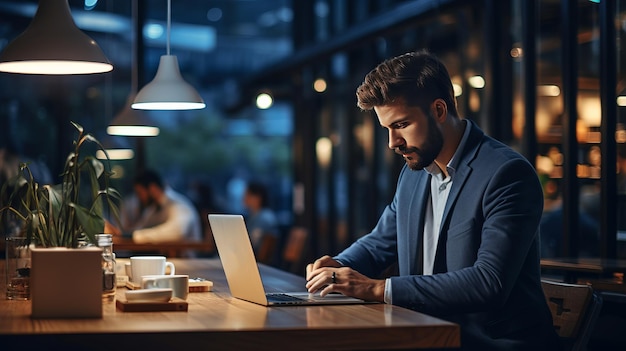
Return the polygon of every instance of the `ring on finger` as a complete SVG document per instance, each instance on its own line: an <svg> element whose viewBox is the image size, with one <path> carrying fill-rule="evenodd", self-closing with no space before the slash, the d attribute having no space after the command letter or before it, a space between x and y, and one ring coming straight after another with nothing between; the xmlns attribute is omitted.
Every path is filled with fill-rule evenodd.
<svg viewBox="0 0 626 351"><path fill-rule="evenodd" d="M336 272L332 272L331 280L334 285L336 282Z"/></svg>

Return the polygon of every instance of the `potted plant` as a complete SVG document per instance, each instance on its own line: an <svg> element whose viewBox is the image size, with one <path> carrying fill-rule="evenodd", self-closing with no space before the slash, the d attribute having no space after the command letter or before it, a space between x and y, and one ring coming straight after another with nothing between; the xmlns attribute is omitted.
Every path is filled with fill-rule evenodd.
<svg viewBox="0 0 626 351"><path fill-rule="evenodd" d="M37 318L58 317L102 317L102 262L101 249L95 247L95 235L103 232L105 225L105 210L117 220L119 216L118 205L121 198L119 193L109 185L111 171L106 169L103 163L91 154L83 156L81 152L87 143L93 143L106 154L105 150L95 137L85 132L81 125L71 122L78 132L73 149L67 157L61 176L61 184L53 185L36 183L27 164L20 164L19 173L2 187L2 206L0 210L0 220L10 214L21 222L21 232L31 246L31 266L30 277L32 308L32 316Z"/></svg>

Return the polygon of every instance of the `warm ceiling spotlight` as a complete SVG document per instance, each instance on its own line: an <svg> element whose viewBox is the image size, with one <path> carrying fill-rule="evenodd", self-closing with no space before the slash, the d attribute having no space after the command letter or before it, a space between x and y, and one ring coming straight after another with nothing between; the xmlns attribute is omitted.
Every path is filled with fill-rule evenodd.
<svg viewBox="0 0 626 351"><path fill-rule="evenodd" d="M319 78L314 81L313 86L314 90L319 93L325 92L327 88L327 84L326 82L323 78Z"/></svg>
<svg viewBox="0 0 626 351"><path fill-rule="evenodd" d="M545 85L541 85L537 86L537 93L539 96L556 97L560 96L561 91L559 87L559 86L551 84L547 84Z"/></svg>
<svg viewBox="0 0 626 351"><path fill-rule="evenodd" d="M478 75L467 78L470 86L477 89L481 89L485 87L485 81L483 77Z"/></svg>

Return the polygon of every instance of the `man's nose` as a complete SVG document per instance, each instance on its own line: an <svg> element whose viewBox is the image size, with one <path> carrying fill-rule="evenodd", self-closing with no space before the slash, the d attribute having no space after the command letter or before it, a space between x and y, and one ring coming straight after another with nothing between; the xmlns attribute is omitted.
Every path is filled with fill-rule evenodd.
<svg viewBox="0 0 626 351"><path fill-rule="evenodd" d="M393 150L394 149L404 144L404 140L396 133L390 129L389 134L389 138L388 147Z"/></svg>

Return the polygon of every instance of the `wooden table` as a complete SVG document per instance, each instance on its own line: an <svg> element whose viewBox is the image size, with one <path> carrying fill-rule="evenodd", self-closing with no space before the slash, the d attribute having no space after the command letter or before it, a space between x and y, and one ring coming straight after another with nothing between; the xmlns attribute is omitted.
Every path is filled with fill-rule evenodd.
<svg viewBox="0 0 626 351"><path fill-rule="evenodd" d="M423 314L391 305L379 304L333 306L265 307L233 298L229 292L219 259L170 259L175 264L177 273L209 279L214 283L213 292L189 293L187 312L120 312L113 302L104 302L103 319L39 320L30 318L31 301L10 301L5 299L4 260L0 261L0 341L5 345L22 345L27 348L37 345L50 349L70 350L75 349L97 350L101 349L150 350L226 350L267 349L322 350L426 348L452 348L460 346L460 329L458 325ZM304 278L264 265L259 265L267 291L284 291L303 290ZM123 298L125 288L118 288L117 298ZM67 289L81 288L78 281L76 285Z"/></svg>
<svg viewBox="0 0 626 351"><path fill-rule="evenodd" d="M542 269L548 269L566 272L573 272L582 274L609 275L619 272L626 272L626 260L622 259L581 258L547 258L539 260Z"/></svg>
<svg viewBox="0 0 626 351"><path fill-rule="evenodd" d="M547 258L540 261L541 267L543 271L554 271L562 273L564 281L570 283L589 284L596 290L602 293L614 293L621 298L621 300L626 301L626 286L623 279L626 271L626 259L580 258Z"/></svg>

